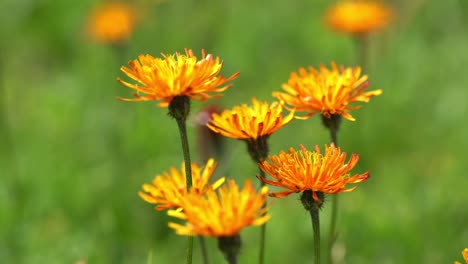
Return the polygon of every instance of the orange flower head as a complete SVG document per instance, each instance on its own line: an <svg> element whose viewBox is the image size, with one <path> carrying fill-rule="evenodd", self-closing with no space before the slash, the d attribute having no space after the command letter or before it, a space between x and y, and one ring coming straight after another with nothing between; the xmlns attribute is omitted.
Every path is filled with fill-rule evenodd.
<svg viewBox="0 0 468 264"><path fill-rule="evenodd" d="M468 264L468 248L466 248L462 251L462 255L466 264ZM456 261L455 260L454 264L461 264L460 262Z"/></svg>
<svg viewBox="0 0 468 264"><path fill-rule="evenodd" d="M156 210L172 209L181 207L183 197L187 195L187 189L184 163L182 163L181 170L172 167L169 172L165 172L161 175L157 175L153 180L151 184L145 184L142 186L143 192L139 191L139 196L148 203L157 204ZM197 195L202 195L209 190L217 188L225 182L223 177L210 186L209 181L217 165L213 159L209 159L206 164L205 168L202 170L196 163L192 163L192 177L193 185L191 186L190 193Z"/></svg>
<svg viewBox="0 0 468 264"><path fill-rule="evenodd" d="M309 72L301 67L298 73L292 72L287 84L283 84L282 88L286 92L273 92L273 96L294 107L297 112L308 112L308 114L301 118L305 119L319 112L328 119L333 115L340 115L349 120L356 121L348 111L358 109L362 106L350 106L349 104L355 102L368 102L370 98L381 94L382 90L378 90L363 92L369 85L368 79L367 75L361 76L361 67L347 68L343 66L338 67L333 61L331 69L326 68L324 65L320 65L319 70L309 67Z"/></svg>
<svg viewBox="0 0 468 264"><path fill-rule="evenodd" d="M390 7L382 3L367 0L361 1L352 1L346 0L338 3L329 9L326 16L326 21L330 27L338 31L359 35L380 29L389 24L392 19L393 13Z"/></svg>
<svg viewBox="0 0 468 264"><path fill-rule="evenodd" d="M185 96L198 101L204 101L212 97L209 93L222 92L229 88L231 85L222 86L223 84L236 78L240 73L236 73L228 78L219 75L221 69L223 64L218 57L214 58L211 54L206 55L202 50L202 59L199 61L190 49L185 49L185 55L178 53L174 55L168 55L162 54L163 58L155 58L150 55L140 55L137 60L131 61L129 63L130 68L124 67L120 69L129 77L140 84L132 84L124 81L118 78L119 82L132 89L136 90L135 98L131 99L119 98L124 101L140 101L161 100L159 107L167 107L174 97L179 96ZM219 93L216 97L221 97Z"/></svg>
<svg viewBox="0 0 468 264"><path fill-rule="evenodd" d="M135 10L130 6L126 4L118 2L109 2L97 7L89 18L88 25L88 32L91 38L97 41L105 43L118 43L127 40L134 30L137 21Z"/></svg>
<svg viewBox="0 0 468 264"><path fill-rule="evenodd" d="M249 106L245 104L239 106L235 106L232 110L225 110L220 114L214 113L210 122L207 126L213 131L222 135L223 136L236 139L256 139L260 137L270 135L293 120L294 116L294 110L292 111L284 117L283 116L284 102L274 102L269 105L268 102L261 102L254 98L252 100L254 106Z"/></svg>
<svg viewBox="0 0 468 264"><path fill-rule="evenodd" d="M228 184L221 187L218 194L212 189L208 190L205 196L191 194L184 199L183 210L169 210L168 215L187 221L185 225L181 225L176 223L169 223L169 227L173 228L178 235L187 235L191 236L196 235L218 237L231 237L239 234L242 229L249 226L259 226L269 221L270 215L266 213L268 208L264 207L267 199L268 188L265 186L257 193L250 180L246 180L242 191L233 180L228 180Z"/></svg>
<svg viewBox="0 0 468 264"><path fill-rule="evenodd" d="M364 182L369 176L369 172L352 176L348 173L355 167L359 159L358 155L352 154L348 162L345 164L346 154L332 144L329 148L326 144L325 147L325 153L321 154L319 147L315 146L315 152L311 152L301 145L299 152L290 147L288 152L281 151L279 155L269 157L269 159L259 163L260 168L266 173L272 176L275 179L271 180L263 178L258 178L269 185L282 187L288 189L287 191L272 193L269 196L280 198L285 197L294 192L303 192L311 189L314 200L318 203L322 203L315 192L320 192L328 194L334 194L353 191L356 187L346 189L346 184L357 183Z"/></svg>

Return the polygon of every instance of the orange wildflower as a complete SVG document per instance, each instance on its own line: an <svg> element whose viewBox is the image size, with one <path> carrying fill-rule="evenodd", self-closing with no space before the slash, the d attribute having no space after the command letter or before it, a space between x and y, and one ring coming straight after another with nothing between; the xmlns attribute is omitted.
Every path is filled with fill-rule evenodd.
<svg viewBox="0 0 468 264"><path fill-rule="evenodd" d="M268 188L265 186L257 193L250 180L246 180L242 191L233 180L228 180L228 184L221 187L218 194L212 189L208 190L205 196L191 194L185 197L183 205L184 210L169 210L168 215L187 221L185 225L173 223L169 223L169 227L173 228L177 234L191 236L196 235L218 237L229 237L238 235L243 228L250 226L257 226L265 224L269 219L271 215L265 214L267 210L264 206L267 200Z"/></svg>
<svg viewBox="0 0 468 264"><path fill-rule="evenodd" d="M105 43L117 43L128 39L134 30L137 21L135 10L130 6L126 4L118 2L109 2L97 7L91 15L88 24L88 32L91 38L97 41Z"/></svg>
<svg viewBox="0 0 468 264"><path fill-rule="evenodd" d="M299 152L290 147L288 152L281 151L279 155L269 157L269 161L265 160L259 164L260 168L266 173L272 176L274 180L268 180L264 178L259 179L269 185L282 187L288 189L287 191L272 193L269 196L280 198L285 197L294 192L302 192L311 190L313 198L317 203L321 203L318 197L317 192L329 194L334 194L353 191L356 187L346 189L346 184L357 183L363 182L369 177L369 173L367 172L350 176L349 172L355 167L359 159L358 155L352 154L348 162L345 164L346 154L332 144L329 148L326 144L325 147L325 153L321 154L319 147L315 146L315 152L311 152L301 145Z"/></svg>
<svg viewBox="0 0 468 264"><path fill-rule="evenodd" d="M303 118L305 119L319 112L324 116L329 118L333 115L340 115L349 120L356 121L348 111L358 109L362 106L350 106L349 104L355 102L368 102L370 98L381 94L382 90L378 90L363 92L369 86L368 75L361 76L361 67L347 68L343 66L338 67L333 61L330 70L323 65L320 65L319 70L309 67L309 72L301 67L298 73L292 72L287 84L283 84L282 88L287 93L279 92L274 92L273 96L292 106L298 112L309 112Z"/></svg>
<svg viewBox="0 0 468 264"><path fill-rule="evenodd" d="M351 1L347 0L339 2L328 10L326 17L326 21L330 27L338 31L354 34L365 34L382 28L389 24L393 15L390 7L380 2L370 1L366 0L362 1Z"/></svg>
<svg viewBox="0 0 468 264"><path fill-rule="evenodd" d="M218 75L223 65L218 56L215 58L210 54L206 55L202 50L202 59L199 61L190 49L185 49L185 55L178 53L174 55L168 55L162 54L163 58L155 58L150 55L140 55L137 60L128 62L130 68L122 66L121 69L127 76L140 84L132 84L124 81L118 78L119 82L132 89L136 90L135 99L118 98L124 101L139 101L162 100L158 105L166 108L175 96L185 96L195 100L204 101L213 96L208 93L223 92L232 85L222 85L236 78L239 74L238 72L227 78ZM146 95L140 95L141 92ZM216 97L222 96L218 94Z"/></svg>
<svg viewBox="0 0 468 264"><path fill-rule="evenodd" d="M256 139L263 136L268 136L270 135L293 120L294 116L294 110L284 117L283 117L284 102L274 102L270 105L266 102L261 102L254 98L252 100L254 106L249 106L245 104L239 106L235 106L232 110L224 110L221 114L213 113L211 121L206 125L213 131L222 135L223 136L236 139Z"/></svg>
<svg viewBox="0 0 468 264"><path fill-rule="evenodd" d="M185 173L185 166L183 162L180 171L173 167L172 167L169 172L165 172L161 175L157 175L150 184L145 184L142 186L143 192L139 191L139 196L148 203L157 204L156 210L161 210L181 207L183 197L187 195L187 189ZM190 189L190 193L197 195L202 195L209 190L217 188L225 182L223 177L210 186L209 181L217 165L213 159L209 159L206 164L203 170L195 163L192 163L192 178L193 184Z"/></svg>
<svg viewBox="0 0 468 264"><path fill-rule="evenodd" d="M466 264L468 264L468 248L465 248L462 252L463 257ZM460 262L456 261L455 260L454 264L461 264Z"/></svg>

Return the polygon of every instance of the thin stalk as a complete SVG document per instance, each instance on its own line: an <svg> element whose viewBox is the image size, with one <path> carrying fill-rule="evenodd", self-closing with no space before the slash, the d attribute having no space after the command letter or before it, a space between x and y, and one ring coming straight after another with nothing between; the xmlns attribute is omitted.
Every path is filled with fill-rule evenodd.
<svg viewBox="0 0 468 264"><path fill-rule="evenodd" d="M319 214L319 210L318 206L315 206L315 207L309 210L311 218L313 230L314 238L314 244L315 260L315 264L320 264L320 227Z"/></svg>
<svg viewBox="0 0 468 264"><path fill-rule="evenodd" d="M265 255L265 249L266 231L266 226L267 224L266 223L261 226L260 237L259 259L259 264L263 264L264 263ZM265 178L265 172L259 168L261 178ZM260 181L261 183L261 187L262 187L266 184L262 181ZM262 209L266 207L268 205L265 203L262 208Z"/></svg>
<svg viewBox="0 0 468 264"><path fill-rule="evenodd" d="M364 69L368 68L369 64L369 54L370 56L369 47L369 36L366 34L362 34L355 36L355 38L357 47L358 59L357 63Z"/></svg>
<svg viewBox="0 0 468 264"><path fill-rule="evenodd" d="M332 199L332 204L329 234L328 237L327 259L327 263L332 264L332 252L333 246L337 237L336 228L337 217L338 205L338 196L333 194ZM330 132L330 136L333 143L337 146L337 133L338 129L333 127L329 127Z"/></svg>
<svg viewBox="0 0 468 264"><path fill-rule="evenodd" d="M207 253L205 240L203 236L199 236L200 250L201 248L202 262L204 264L208 264L209 262L208 255Z"/></svg>
<svg viewBox="0 0 468 264"><path fill-rule="evenodd" d="M192 263L193 247L193 236L188 236L187 252L186 255L186 262L187 264L191 264Z"/></svg>
<svg viewBox="0 0 468 264"><path fill-rule="evenodd" d="M180 137L182 145L184 160L185 164L186 178L187 191L189 191L191 186L192 186L192 180L191 163L189 146L188 142L188 138L186 128L186 124L185 120L182 120L176 119L178 126L180 134Z"/></svg>
<svg viewBox="0 0 468 264"><path fill-rule="evenodd" d="M257 165L259 169L260 174L260 178L265 178L265 174L258 165L261 162L268 156L269 149L267 140L269 135L265 135L254 139L246 140L248 152L251 158ZM261 228L260 234L259 257L259 264L264 264L265 254L265 249L266 223ZM266 184L261 180L261 188ZM267 207L265 203L262 208Z"/></svg>
<svg viewBox="0 0 468 264"><path fill-rule="evenodd" d="M189 191L191 186L192 186L192 181L191 162L190 155L186 125L185 119L177 118L176 119L179 130L180 137L182 146L185 165L186 179L186 183L187 191ZM186 262L187 264L191 264L192 262L193 248L193 237L189 235L188 240L187 251Z"/></svg>
<svg viewBox="0 0 468 264"><path fill-rule="evenodd" d="M333 194L332 199L332 210L331 214L330 227L328 239L329 239L328 243L327 258L327 263L332 264L332 249L337 237L336 228L336 223L338 207L338 196Z"/></svg>
<svg viewBox="0 0 468 264"><path fill-rule="evenodd" d="M239 263L237 261L237 255L233 254L232 254L228 256L227 257L228 264L235 264Z"/></svg>
<svg viewBox="0 0 468 264"><path fill-rule="evenodd" d="M241 246L241 240L240 235L234 235L236 236L222 237L218 237L218 247L222 252L223 253L226 260L227 260L228 264L237 264L237 256L239 253Z"/></svg>

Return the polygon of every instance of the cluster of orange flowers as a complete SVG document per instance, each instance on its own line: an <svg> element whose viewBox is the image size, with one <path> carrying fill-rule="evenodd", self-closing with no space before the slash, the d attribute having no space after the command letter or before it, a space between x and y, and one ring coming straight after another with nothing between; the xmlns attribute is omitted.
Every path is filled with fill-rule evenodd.
<svg viewBox="0 0 468 264"><path fill-rule="evenodd" d="M223 136L243 140L254 139L272 134L295 119L295 112L308 112L308 116L320 112L325 116L332 114L339 114L354 121L347 111L358 109L348 104L356 101L367 102L370 97L380 94L380 90L369 92L363 92L368 85L366 76L360 77L360 68L346 68L332 63L331 71L321 65L319 72L310 67L310 75L302 69L300 75L293 73L288 83L283 86L285 93L273 93L279 100L270 104L253 98L251 106L244 104L218 114L214 113L206 127ZM170 227L176 229L177 233L185 235L226 236L237 234L243 227L264 224L269 218L265 208L267 187L262 188L257 194L248 180L241 192L234 181L230 180L228 186L224 186L216 193L216 189L222 184L224 178L211 185L209 180L216 166L214 160L210 159L203 170L196 164L192 165L193 186L187 192L184 165L180 171L174 168L156 177L151 184L144 184L140 196L146 201L157 205L156 210L170 209L169 214L177 218L188 221L186 225L171 223ZM237 77L237 73L228 78L218 75L222 64L219 59L202 52L202 58L198 60L191 50L186 50L185 54L163 55L163 59L154 58L148 55L139 57L139 61L133 61L129 63L130 68L122 67L122 71L140 84L138 85L119 80L122 84L137 91L134 99L121 99L136 101L160 100L159 107L166 107L177 96L184 96L196 100L203 101L210 97L209 93L222 92L231 86L224 84ZM333 194L355 190L346 188L347 184L358 183L368 179L368 173L350 176L349 172L355 167L360 156L352 154L351 159L345 163L346 154L333 145L326 147L323 155L317 145L315 151L309 151L303 145L299 151L291 149L287 152L281 152L278 156L273 156L259 164L260 168L275 179L274 180L262 179L266 184L282 187L288 190L278 193L268 193L274 197L284 197L291 193L311 190L316 201L318 192ZM289 104L290 112L285 114L285 104Z"/></svg>
<svg viewBox="0 0 468 264"><path fill-rule="evenodd" d="M286 189L279 192L270 192L265 185L256 191L249 179L241 189L234 180L221 178L210 185L210 180L217 165L214 159L209 159L203 168L193 162L188 168L183 163L180 170L175 168L156 176L150 184L144 184L139 195L143 200L156 205L156 210L167 210L169 215L185 222L181 224L173 222L169 224L178 234L192 236L235 237L245 227L263 225L269 220L267 196L282 198L293 193L311 193L311 201L321 205L323 195L354 191L355 187L347 188L348 184L360 183L368 179L369 172L352 175L351 170L358 164L359 156L353 153L347 162L347 155L332 143L323 153L317 145L313 152L301 145L299 150L292 149L267 157L268 147L255 159L260 169L272 178L258 177L263 183ZM242 104L220 113L213 113L205 126L224 137L259 143L295 119L306 119L320 112L326 120L338 115L350 121L356 121L349 111L361 108L356 102L368 102L373 97L381 94L382 90L366 91L369 86L368 75L363 75L360 67L347 67L331 62L331 68L321 65L316 69L311 67L291 73L289 80L282 86L283 92L272 92L277 101L271 103L253 98L252 105ZM117 78L120 83L134 90L134 98L118 98L124 101L159 101L158 106L171 109L176 99L203 101L213 97L218 97L232 85L227 83L238 77L238 72L226 78L220 74L223 63L219 58L203 52L200 59L189 48L184 53L162 54L162 58L156 58L150 55L141 55L121 69L134 83ZM355 34L363 34L382 27L391 20L391 10L382 5L365 1L349 1L338 4L329 11L326 21L335 29ZM111 25L95 23L96 35L109 40L128 36L128 29L134 25L133 15L115 11L110 13L126 27L114 32ZM186 172L190 167L193 185L187 184ZM355 16L356 8L361 9L359 17ZM96 21L107 14L102 11ZM305 116L295 116L299 112L305 112Z"/></svg>

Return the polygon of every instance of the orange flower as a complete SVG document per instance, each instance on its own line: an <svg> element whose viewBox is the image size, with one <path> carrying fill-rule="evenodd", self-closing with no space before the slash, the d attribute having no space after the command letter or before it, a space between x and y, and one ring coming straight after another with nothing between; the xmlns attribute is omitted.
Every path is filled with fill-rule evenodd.
<svg viewBox="0 0 468 264"><path fill-rule="evenodd" d="M136 22L136 15L134 9L130 6L126 4L118 2L109 2L97 7L89 18L88 26L88 30L90 37L97 41L107 43L116 43L127 40L133 32Z"/></svg>
<svg viewBox="0 0 468 264"><path fill-rule="evenodd" d="M283 102L274 102L270 105L266 102L260 102L254 98L252 99L253 105L252 107L245 104L240 106L236 106L231 110L225 110L220 114L214 113L210 122L207 126L215 132L227 137L237 139L256 139L260 137L270 135L293 120L294 116L294 111L291 111L287 116L283 117L283 110L284 106Z"/></svg>
<svg viewBox="0 0 468 264"><path fill-rule="evenodd" d="M144 184L142 187L144 192L139 191L139 196L148 203L157 204L156 210L161 210L181 207L181 200L187 195L187 191L184 162L182 165L180 171L173 167L170 170L170 172L165 172L161 175L157 175L153 180L151 184ZM207 190L215 189L222 185L225 179L221 178L212 185L208 183L217 165L213 159L209 159L206 164L205 168L203 170L196 164L192 162L192 177L193 185L191 186L190 193L194 193L194 195L203 195Z"/></svg>
<svg viewBox="0 0 468 264"><path fill-rule="evenodd" d="M239 190L239 188L233 180L229 180L227 185L222 186L219 190L219 195L212 189L207 191L205 196L190 194L184 199L183 210L172 210L168 211L168 215L187 221L185 225L173 223L169 223L169 227L173 228L180 235L187 235L191 236L195 235L219 237L233 236L238 235L243 228L250 226L257 226L262 225L269 220L270 215L264 213L268 210L264 206L267 200L268 188L265 186L257 193L249 180L246 181L242 190Z"/></svg>
<svg viewBox="0 0 468 264"><path fill-rule="evenodd" d="M390 7L378 2L365 0L363 1L341 1L329 9L326 16L326 20L329 26L338 31L354 34L364 34L384 27L389 24L392 18L392 11Z"/></svg>
<svg viewBox="0 0 468 264"><path fill-rule="evenodd" d="M367 75L361 76L361 67L349 68L342 66L338 67L334 62L331 62L332 68L328 69L324 65L320 65L319 72L312 67L308 67L310 72L303 68L300 68L299 73L292 72L287 84L283 84L282 88L287 93L279 92L274 92L273 96L285 102L295 108L296 112L301 112L305 111L309 113L303 118L305 119L319 112L321 112L325 117L329 118L333 115L338 114L351 121L356 121L348 112L350 110L355 110L360 108L360 106L350 106L349 104L355 102L368 102L370 98L381 94L382 90L378 90L363 92L369 85Z"/></svg>
<svg viewBox="0 0 468 264"><path fill-rule="evenodd" d="M342 153L340 148L335 147L333 144L329 147L325 144L325 153L322 155L318 146L315 147L315 152L308 151L304 146L300 145L301 151L296 151L291 147L288 152L281 151L279 155L269 157L269 161L264 161L259 164L260 168L266 173L272 176L274 180L268 180L264 178L259 178L264 182L273 186L279 186L289 190L270 194L271 197L283 198L294 192L303 192L311 189L314 200L318 203L322 202L318 198L316 191L328 194L334 194L353 191L356 187L346 189L344 185L348 184L364 182L369 176L368 172L351 176L348 174L355 166L359 159L358 155L352 154L349 161L345 164L346 153Z"/></svg>
<svg viewBox="0 0 468 264"><path fill-rule="evenodd" d="M465 248L462 252L463 257L466 264L468 264L468 248ZM461 264L460 262L456 261L455 260L454 264Z"/></svg>
<svg viewBox="0 0 468 264"><path fill-rule="evenodd" d="M202 50L202 59L199 61L190 49L185 49L185 55L178 53L174 55L168 55L162 54L163 58L155 58L150 55L140 55L137 60L131 61L129 63L130 68L124 67L120 69L129 77L140 84L132 84L124 81L118 78L118 81L128 87L136 90L135 99L118 98L124 101L140 101L161 100L159 107L167 107L174 97L179 96L186 96L192 99L202 101L212 97L209 93L217 92L221 92L229 88L231 85L222 86L223 84L236 78L240 73L236 73L227 79L222 76L218 76L223 64L218 57L214 58L211 54L206 55ZM146 94L143 97L140 93Z"/></svg>

